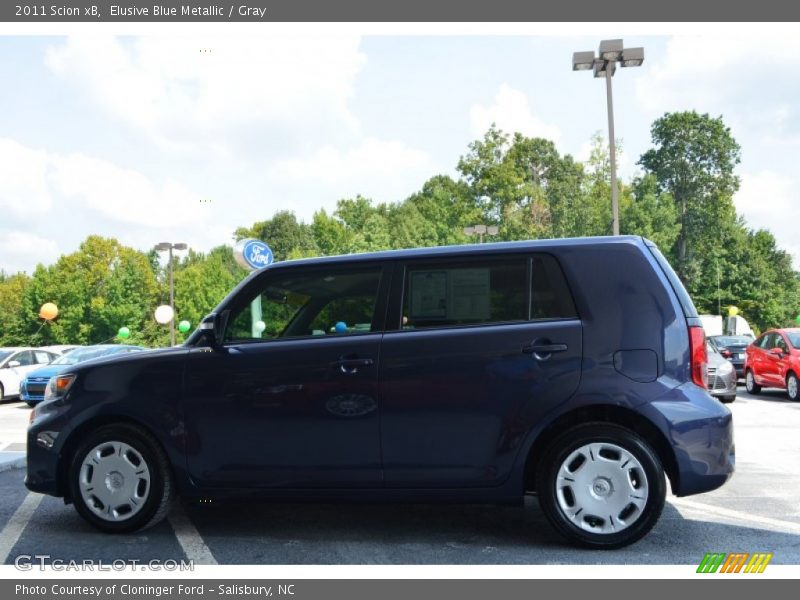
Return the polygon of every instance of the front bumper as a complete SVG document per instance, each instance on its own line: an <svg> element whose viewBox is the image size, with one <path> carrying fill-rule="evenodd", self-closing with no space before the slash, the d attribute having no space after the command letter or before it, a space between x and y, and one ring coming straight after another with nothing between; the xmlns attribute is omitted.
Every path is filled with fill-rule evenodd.
<svg viewBox="0 0 800 600"><path fill-rule="evenodd" d="M640 407L641 412L660 427L673 449L677 472L673 482L673 493L679 497L711 491L723 485L732 475L735 469L735 451L732 415L727 407L709 395L706 391L692 383L686 383L673 390L669 398L661 399Z"/></svg>
<svg viewBox="0 0 800 600"><path fill-rule="evenodd" d="M40 403L35 409L34 419L27 431L27 472L24 482L26 487L31 491L56 496L64 496L64 491L59 480L59 471L60 457L69 428L68 406L55 402Z"/></svg>

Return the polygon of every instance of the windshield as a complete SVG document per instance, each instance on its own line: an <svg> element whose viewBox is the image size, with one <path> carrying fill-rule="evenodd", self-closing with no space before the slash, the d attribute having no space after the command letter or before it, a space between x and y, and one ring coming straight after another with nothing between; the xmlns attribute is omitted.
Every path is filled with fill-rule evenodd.
<svg viewBox="0 0 800 600"><path fill-rule="evenodd" d="M118 353L126 350L126 348L118 347L103 347L101 348L93 347L76 349L66 355L62 355L51 363L53 365L72 365L89 360Z"/></svg>
<svg viewBox="0 0 800 600"><path fill-rule="evenodd" d="M0 363L2 363L6 358L12 354L12 351L0 351Z"/></svg>
<svg viewBox="0 0 800 600"><path fill-rule="evenodd" d="M717 336L713 339L717 344L722 346L741 345L748 345L752 342L751 338L744 336Z"/></svg>

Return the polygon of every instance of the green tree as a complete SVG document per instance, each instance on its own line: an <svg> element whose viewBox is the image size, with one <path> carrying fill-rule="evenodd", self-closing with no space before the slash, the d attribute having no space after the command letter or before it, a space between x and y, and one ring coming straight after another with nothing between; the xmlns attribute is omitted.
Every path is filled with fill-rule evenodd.
<svg viewBox="0 0 800 600"><path fill-rule="evenodd" d="M25 334L25 323L22 317L23 311L23 299L30 281L29 277L23 273L19 273L12 275L6 275L0 272L0 346L24 345L27 341Z"/></svg>
<svg viewBox="0 0 800 600"><path fill-rule="evenodd" d="M739 179L733 172L740 159L740 147L721 119L692 111L668 114L652 123L651 134L654 147L643 155L638 163L655 176L659 192L668 192L676 202L680 227L675 252L678 273L684 281L703 276L698 264L700 258L715 245L714 232L720 223L731 222L735 217L732 198L739 186Z"/></svg>
<svg viewBox="0 0 800 600"><path fill-rule="evenodd" d="M234 232L235 239L254 238L264 241L269 245L273 252L273 256L276 261L287 260L293 253L308 256L317 254L319 250L316 245L312 228L308 225L298 221L293 212L287 211L279 211L270 219L256 223L247 228L241 227Z"/></svg>

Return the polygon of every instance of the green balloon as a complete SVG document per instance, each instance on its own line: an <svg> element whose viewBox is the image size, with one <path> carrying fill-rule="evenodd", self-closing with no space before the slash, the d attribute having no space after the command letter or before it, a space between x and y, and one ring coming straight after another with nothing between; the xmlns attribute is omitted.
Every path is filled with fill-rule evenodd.
<svg viewBox="0 0 800 600"><path fill-rule="evenodd" d="M190 322L187 320L183 320L179 322L178 328L181 333L185 333L189 331L190 327Z"/></svg>
<svg viewBox="0 0 800 600"><path fill-rule="evenodd" d="M796 322L800 323L800 314L798 316L797 314L796 320L795 318Z"/></svg>
<svg viewBox="0 0 800 600"><path fill-rule="evenodd" d="M118 330L118 334L117 334L120 339L128 339L130 335L130 331L128 327L123 326Z"/></svg>

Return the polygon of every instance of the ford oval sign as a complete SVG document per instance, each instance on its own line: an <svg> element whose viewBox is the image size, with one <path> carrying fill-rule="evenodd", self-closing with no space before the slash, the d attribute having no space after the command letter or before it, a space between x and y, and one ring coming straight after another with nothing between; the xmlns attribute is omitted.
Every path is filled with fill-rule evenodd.
<svg viewBox="0 0 800 600"><path fill-rule="evenodd" d="M234 256L238 264L244 268L250 270L256 270L270 265L273 261L273 253L269 246L265 243L256 239L245 239L239 241L234 248Z"/></svg>

